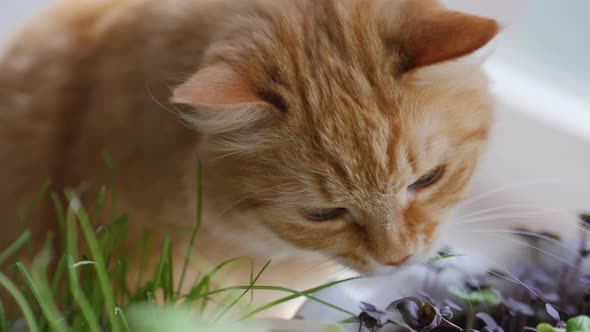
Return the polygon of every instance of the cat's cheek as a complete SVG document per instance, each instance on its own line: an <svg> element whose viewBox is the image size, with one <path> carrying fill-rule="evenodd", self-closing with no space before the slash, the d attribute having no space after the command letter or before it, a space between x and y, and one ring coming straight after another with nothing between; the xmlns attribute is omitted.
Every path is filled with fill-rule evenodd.
<svg viewBox="0 0 590 332"><path fill-rule="evenodd" d="M413 188L408 188L407 193L407 198L410 203L414 202L416 198L416 190Z"/></svg>
<svg viewBox="0 0 590 332"><path fill-rule="evenodd" d="M439 239L440 236L438 228L432 232L429 238L425 235L419 237L417 244L416 255L421 262L425 262L435 255L439 247L440 240Z"/></svg>

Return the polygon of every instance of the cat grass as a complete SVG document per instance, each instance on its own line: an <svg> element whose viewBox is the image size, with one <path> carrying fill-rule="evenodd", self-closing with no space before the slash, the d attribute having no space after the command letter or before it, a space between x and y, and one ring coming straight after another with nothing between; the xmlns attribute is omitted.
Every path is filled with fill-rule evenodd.
<svg viewBox="0 0 590 332"><path fill-rule="evenodd" d="M66 202L62 202L58 193L48 193L49 183L44 184L28 210L21 211L20 216L24 228L21 234L12 244L0 251L0 265L9 267L0 272L0 289L11 297L19 315L9 317L4 303L0 303L0 332L39 331L67 332L72 331L196 331L266 331L265 327L250 318L275 306L302 296L352 317L343 323L356 323L360 331L379 331L395 325L402 331L484 331L590 332L590 319L586 315L590 309L590 276L579 273L581 264L589 255L588 231L590 227L590 215L581 215L580 245L574 267L566 264L549 274L546 266L534 265L522 271L522 264L504 272L494 271L462 281L463 287L448 287L446 299L430 297L435 285L425 284L423 292L413 297L398 299L382 310L368 303L360 303L360 314L351 312L315 297L313 293L352 279L340 280L302 291L276 285L260 285L258 281L272 261L257 271L252 269L249 284L215 289L211 281L220 271L246 258L238 257L212 267L195 280L188 280L186 272L199 252L194 250L202 222L202 173L199 166L196 188L197 215L185 258L182 262L173 262L173 243L167 237L160 249L160 258L153 273L147 275L145 262L141 263L140 274L134 286L129 284L129 265L151 246L150 232L146 231L142 245L129 257L115 257L128 235L127 226L131 217L123 213L115 214L118 209L115 202L111 208L115 213L107 225L96 226L92 223L103 215L107 186L99 191L95 210L90 213L85 209L76 193L72 191L65 192ZM66 240L62 252L55 252L50 234L43 248L35 248L31 241L31 230L27 228L29 216L45 195L51 196L59 223L60 238ZM286 293L284 297L258 307L248 307L249 295L254 291L278 291ZM520 285L502 288L497 284L510 279L506 273L517 274L519 279L536 280L535 276L541 276L544 283L528 286L536 291L519 292ZM460 255L448 250L429 260L434 275L446 270L445 263ZM562 241L557 235L516 230L527 241ZM578 284L580 292L568 293L562 283ZM19 258L22 254L37 253L36 257L30 264ZM237 320L228 315L238 305L242 314ZM179 265L182 271L177 286L173 281ZM110 187L116 197L116 180L113 176ZM182 293L183 285L190 282L192 286L188 292ZM105 162L112 167L109 156L105 153ZM523 295L518 298L509 297L511 293ZM391 319L391 313L398 314L397 319Z"/></svg>
<svg viewBox="0 0 590 332"><path fill-rule="evenodd" d="M66 193L67 202L62 202L56 192L51 195L59 222L60 239L66 239L63 252L55 252L50 234L44 248L34 248L31 239L31 230L26 228L28 215L48 192L49 184L45 184L29 209L20 214L25 230L9 247L0 250L0 265L9 267L0 272L0 291L7 293L18 308L18 315L9 318L4 303L0 303L0 332L17 331L51 331L55 332L88 331L94 332L105 331L121 332L134 331L266 331L265 327L249 319L257 314L275 306L299 297L305 297L351 315L355 314L314 297L313 293L351 279L336 281L306 290L295 290L279 285L262 285L257 282L271 261L257 271L252 270L249 284L215 289L211 281L220 271L245 258L235 258L212 267L195 280L189 280L185 273L199 253L194 250L202 220L201 212L202 204L201 171L199 167L196 201L198 211L186 256L183 262L174 262L172 258L173 245L170 238L166 239L160 251L160 258L153 274L144 273L145 263L136 284L130 285L128 267L133 259L143 260L139 254L151 245L149 232L145 233L143 244L132 257L114 257L127 237L127 226L131 217L125 214L116 214L108 225L96 226L92 222L103 214L107 187L103 188L99 193L96 204L96 210L90 213L85 209L76 193L71 191ZM285 293L284 297L258 307L249 306L249 294L254 291L279 291ZM30 264L19 258L25 253L38 253ZM237 306L241 306L239 319L230 318L228 313ZM174 271L179 271L178 266L182 266L179 284L174 285ZM189 282L193 285L188 292L182 293L183 286ZM112 190L116 190L116 182L114 178L111 184ZM108 166L110 158L105 153L105 160ZM112 211L117 211L117 206L113 204Z"/></svg>

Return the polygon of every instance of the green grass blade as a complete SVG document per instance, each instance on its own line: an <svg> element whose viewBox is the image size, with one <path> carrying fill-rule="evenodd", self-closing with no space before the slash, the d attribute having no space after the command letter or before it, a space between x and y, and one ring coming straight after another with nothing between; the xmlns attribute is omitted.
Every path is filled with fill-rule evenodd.
<svg viewBox="0 0 590 332"><path fill-rule="evenodd" d="M116 309L116 314L120 317L123 324L123 331L127 332L131 331L129 325L128 320L125 314L123 309L117 308Z"/></svg>
<svg viewBox="0 0 590 332"><path fill-rule="evenodd" d="M10 257L17 253L23 247L24 247L31 237L31 233L28 229L23 232L19 238L15 241L7 248L0 253L0 266Z"/></svg>
<svg viewBox="0 0 590 332"><path fill-rule="evenodd" d="M167 276L168 273L164 270L168 269L167 265L169 265L166 261L169 256L171 249L171 240L169 236L165 239L164 247L155 274L154 278L154 282L152 286L152 293L155 295L160 287L163 289L164 299L167 300L168 298L168 291L165 286L163 281Z"/></svg>
<svg viewBox="0 0 590 332"><path fill-rule="evenodd" d="M141 248L142 249L140 255L139 270L137 278L136 289L141 289L143 280L142 279L145 271L146 259L147 254L145 253L151 252L151 243L152 231L145 229L142 239Z"/></svg>
<svg viewBox="0 0 590 332"><path fill-rule="evenodd" d="M202 298L206 298L216 294L236 290L244 290L248 289L255 290L260 290L279 291L293 294L282 298L260 307L254 310L241 318L242 320L249 318L258 313L288 301L302 296L314 301L325 305L338 311L343 312L352 316L357 315L349 311L315 297L312 294L316 292L339 284L358 279L358 277L355 277L332 282L316 287L305 290L300 292L298 291L283 287L275 286L234 286L218 289L200 294L199 296L190 298L190 301L195 301Z"/></svg>
<svg viewBox="0 0 590 332"><path fill-rule="evenodd" d="M172 252L172 248L171 247L169 251L168 249L167 258L167 266L166 291L168 294L168 300L172 301L174 297L174 268Z"/></svg>
<svg viewBox="0 0 590 332"><path fill-rule="evenodd" d="M32 211L34 211L40 203L47 192L50 186L50 181L46 180L43 184L40 190L35 196L31 204L28 209L24 212L24 221L26 226L28 226L30 219Z"/></svg>
<svg viewBox="0 0 590 332"><path fill-rule="evenodd" d="M97 197L95 210L93 216L93 220L95 220L95 222L100 222L104 208L104 205L106 197L106 191L107 191L105 186L102 186L99 191Z"/></svg>
<svg viewBox="0 0 590 332"><path fill-rule="evenodd" d="M206 296L202 298L203 300L201 304L200 311L199 313L202 317L208 304L210 300L209 297ZM203 289L206 293L209 292L210 287L209 280L204 284L204 288Z"/></svg>
<svg viewBox="0 0 590 332"><path fill-rule="evenodd" d="M36 321L37 321L33 312L24 295L19 290L17 286L12 282L4 274L0 273L0 285L5 288L8 292L15 300L23 313L24 318L27 323L28 328L30 332L38 332L40 331Z"/></svg>
<svg viewBox="0 0 590 332"><path fill-rule="evenodd" d="M36 208L39 204L47 192L50 186L50 181L46 180L43 184L41 188L37 193L33 199L31 205L26 209L21 207L17 209L17 219L20 224L26 229L28 227L32 213ZM35 250L33 240L27 241L29 251L32 255Z"/></svg>
<svg viewBox="0 0 590 332"><path fill-rule="evenodd" d="M301 292L295 291L287 288L281 287L269 287L267 288L260 288L260 289L267 290L283 291L286 292L291 293L294 295L287 296L262 306L254 310L239 319L242 320L249 318L259 313L274 307L281 304L300 297L305 297L313 301L324 305L338 311L354 316L355 314L345 309L315 297L311 294L324 288L320 288L314 291L308 290ZM330 287L334 285L327 285L324 289ZM257 286L254 286L253 289L259 289Z"/></svg>
<svg viewBox="0 0 590 332"><path fill-rule="evenodd" d="M51 330L55 332L68 332L72 331L66 324L51 293L50 287L45 274L45 270L50 260L49 252L45 251L38 256L33 263L32 273L29 273L25 266L20 262L17 263L17 267L22 273L34 294Z"/></svg>
<svg viewBox="0 0 590 332"><path fill-rule="evenodd" d="M43 312L43 316L39 317L38 322L40 330L44 331L48 328L46 326L48 323L49 316L44 312L45 308L42 303L42 300L37 288L34 283L33 279L29 272L22 262L16 262L15 266L20 272L24 278L29 288L35 299L41 308Z"/></svg>
<svg viewBox="0 0 590 332"><path fill-rule="evenodd" d="M106 254L106 266L110 266L111 260L114 253L119 251L119 245L123 244L127 234L129 219L128 215L124 214L115 219L110 225L102 227L103 233L100 239L101 250Z"/></svg>
<svg viewBox="0 0 590 332"><path fill-rule="evenodd" d="M94 332L101 332L102 330L100 326L98 317L95 314L93 309L85 295L81 286L74 262L72 257L68 257L67 264L68 262L69 282L69 289L73 296L80 309L81 313L85 320L88 330Z"/></svg>
<svg viewBox="0 0 590 332"><path fill-rule="evenodd" d="M70 264L69 260L78 260L78 233L79 231L77 226L73 203L71 203L68 209L66 220L66 256L67 265L69 271L71 263Z"/></svg>
<svg viewBox="0 0 590 332"><path fill-rule="evenodd" d="M122 258L117 263L119 273L113 275L113 280L115 281L116 289L116 294L115 298L121 301L119 302L124 303L127 299L131 298L131 293L127 284L127 280L126 278L128 274L128 264L127 260Z"/></svg>
<svg viewBox="0 0 590 332"><path fill-rule="evenodd" d="M78 230L72 209L69 209L67 218L66 245L67 258L66 259L68 275L69 290L78 306L85 321L88 330L94 332L100 332L101 328L99 323L99 319L96 315L90 303L84 293L84 291L80 283L77 268L75 264L78 256L77 250L78 246Z"/></svg>
<svg viewBox="0 0 590 332"><path fill-rule="evenodd" d="M200 229L202 222L202 165L200 160L198 164L197 175L197 191L196 208L197 206L196 215L196 223L194 228L192 232L189 244L183 266L182 271L177 290L177 294L180 294L184 281L186 273L194 248L196 237Z"/></svg>
<svg viewBox="0 0 590 332"><path fill-rule="evenodd" d="M154 304L155 302L154 294L150 292L147 293L148 303L150 304Z"/></svg>
<svg viewBox="0 0 590 332"><path fill-rule="evenodd" d="M335 310L343 312L352 316L356 314L330 303L317 298L311 295L312 294L321 290L346 282L357 279L359 278L357 277L337 281L329 283L300 292L285 288L281 287L269 287L268 290L274 290L288 292L294 295L287 296L260 307L243 316L240 320L243 320L251 317L258 313L259 313L283 303L302 296L331 308ZM258 288L257 286L253 286L254 290Z"/></svg>
<svg viewBox="0 0 590 332"><path fill-rule="evenodd" d="M60 258L58 263L54 274L52 278L51 285L51 293L60 301L64 303L68 303L67 298L70 294L64 294L59 293L59 288L62 284L64 274L66 270L67 266L66 256L65 255Z"/></svg>
<svg viewBox="0 0 590 332"><path fill-rule="evenodd" d="M258 274L254 277L251 276L251 279L249 287L243 292L231 303L220 312L214 320L214 323L218 321L232 308L250 291L251 291L254 286L260 277L268 267L272 261L268 261L261 269Z"/></svg>
<svg viewBox="0 0 590 332"><path fill-rule="evenodd" d="M115 167L111 154L104 148L102 152L104 162L109 169L111 173L111 198L112 208L111 215L114 217L118 215L118 200L117 183L117 179L114 171Z"/></svg>
<svg viewBox="0 0 590 332"><path fill-rule="evenodd" d="M57 218L60 231L60 234L66 234L66 218L62 202L59 195L57 193L53 192L51 195L51 199L52 199L56 215Z"/></svg>
<svg viewBox="0 0 590 332"><path fill-rule="evenodd" d="M91 225L87 215L82 207L78 198L74 196L71 203L75 214L76 214L84 235L93 260L95 262L94 266L97 274L98 282L105 300L106 307L113 332L117 332L121 331L120 323L114 312L116 305L113 292L110 285L111 281L109 278L108 273L103 254L100 249L100 246Z"/></svg>
<svg viewBox="0 0 590 332"><path fill-rule="evenodd" d="M195 285L191 290L186 298L190 301L192 301L200 297L203 288L208 285L210 281L213 277L216 274L222 269L232 263L242 260L246 260L251 261L251 258L244 256L240 257L237 257L223 262L219 264L214 268Z"/></svg>
<svg viewBox="0 0 590 332"><path fill-rule="evenodd" d="M4 306L0 300L0 332L8 332L8 320L5 313Z"/></svg>

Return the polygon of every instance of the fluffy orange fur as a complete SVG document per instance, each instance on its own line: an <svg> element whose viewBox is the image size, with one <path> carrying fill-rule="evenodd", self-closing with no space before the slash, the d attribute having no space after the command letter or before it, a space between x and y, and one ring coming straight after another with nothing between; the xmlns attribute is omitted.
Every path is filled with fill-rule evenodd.
<svg viewBox="0 0 590 332"><path fill-rule="evenodd" d="M477 63L462 64L460 60L486 45L499 31L493 20L448 11L434 0L269 0L265 1L205 0L105 0L89 3L63 1L23 29L0 60L0 219L3 223L0 248L18 235L17 209L28 206L44 181L50 178L54 192L75 188L89 208L101 186L110 183L111 172L102 160L101 150L108 150L114 161L120 210L131 214L129 248L136 246L147 227L172 235L180 256L195 218L195 170L200 159L204 175L204 224L196 250L212 262L249 254L260 263L273 258L272 269L263 277L267 283L283 282L295 288L320 283L333 275L330 269L310 269L326 258L362 273L383 273L395 269L384 265L412 255L411 263L425 259L435 246L438 228L454 205L462 199L493 121L493 106L487 90L487 81ZM56 226L54 209L47 199L30 215L37 242ZM320 222L309 221L299 212L302 208L347 208L350 217ZM435 185L415 191L407 187L436 166L444 164L444 175Z"/></svg>

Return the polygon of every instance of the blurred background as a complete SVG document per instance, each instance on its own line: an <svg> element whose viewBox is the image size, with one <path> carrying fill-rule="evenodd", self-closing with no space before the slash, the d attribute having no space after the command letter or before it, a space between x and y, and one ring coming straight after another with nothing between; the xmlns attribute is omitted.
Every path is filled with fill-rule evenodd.
<svg viewBox="0 0 590 332"><path fill-rule="evenodd" d="M497 18L503 22L507 31L493 59L527 72L539 79L545 80L582 98L590 98L588 86L590 71L590 22L587 18L590 11L590 2L586 0L571 0L565 1L541 0L441 0L453 8ZM24 1L5 1L0 7L0 45L4 43L17 26L56 0L26 0Z"/></svg>
<svg viewBox="0 0 590 332"><path fill-rule="evenodd" d="M498 118L491 142L473 186L467 203L460 207L457 216L480 211L497 209L494 214L518 214L519 217L499 217L457 227L451 224L445 240L460 250L466 248L490 261L506 262L523 250L522 246L481 233L477 236L466 236L465 229L506 229L516 226L524 226L538 230L549 230L569 236L577 232L576 215L582 211L590 211L590 18L590 0L557 1L553 0L443 0L446 4L457 9L495 18L502 22L505 30L498 39L496 51L486 64L498 103ZM0 50L9 37L21 23L50 4L50 0L5 1L0 7ZM359 299L379 304L379 300L369 299L366 290L356 291L365 286L362 282L326 292L323 296L336 303L349 302L354 309ZM330 310L313 305L301 312L308 317L329 319ZM381 293L375 285L382 285L390 291L395 281L390 277L385 277L377 281L370 282L376 296ZM543 214L539 211L552 211Z"/></svg>

